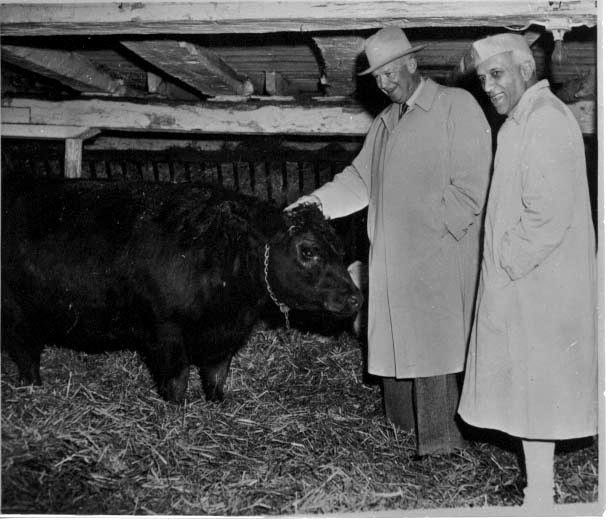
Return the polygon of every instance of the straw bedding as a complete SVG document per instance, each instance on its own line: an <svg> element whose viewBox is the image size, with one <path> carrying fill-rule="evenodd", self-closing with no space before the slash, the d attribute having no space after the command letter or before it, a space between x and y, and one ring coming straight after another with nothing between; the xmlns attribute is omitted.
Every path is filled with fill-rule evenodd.
<svg viewBox="0 0 608 525"><path fill-rule="evenodd" d="M259 326L233 363L227 384L227 400L218 404L203 401L199 377L192 369L187 399L181 407L160 400L147 370L134 351L89 356L58 348L47 348L42 359L43 387L16 387L16 369L10 360L2 355L2 513L28 514L137 514L238 516L323 514L493 505L510 506L521 504L522 495L516 451L508 440L481 434L463 450L449 455L419 458L415 455L413 434L397 429L384 419L380 387L364 374L361 345L347 333L322 338L314 334ZM588 502L598 500L597 440L589 438L558 448L556 471L558 503Z"/></svg>

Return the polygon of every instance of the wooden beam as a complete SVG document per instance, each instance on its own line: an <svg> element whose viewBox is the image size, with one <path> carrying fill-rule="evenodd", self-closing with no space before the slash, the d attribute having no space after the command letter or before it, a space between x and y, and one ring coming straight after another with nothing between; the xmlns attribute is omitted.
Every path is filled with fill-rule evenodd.
<svg viewBox="0 0 608 525"><path fill-rule="evenodd" d="M264 76L265 84L265 93L272 96L280 96L284 94L287 83L281 74L277 72L273 71L266 71Z"/></svg>
<svg viewBox="0 0 608 525"><path fill-rule="evenodd" d="M4 108L2 110L2 125L0 128L0 136L8 138L52 139L75 139L86 140L95 136L100 133L100 129L80 126L66 125L51 125L37 124L15 123L10 123L8 121L23 120L22 114L18 113L6 114ZM26 121L30 121L29 116Z"/></svg>
<svg viewBox="0 0 608 525"><path fill-rule="evenodd" d="M5 123L6 116L3 110L2 115L3 121L0 127L0 136L8 138L49 139L63 139L65 144L64 169L64 176L67 178L80 178L82 175L82 149L83 141L93 137L100 133L100 129L75 126L57 126L26 124L10 124ZM12 112L12 118L14 118L19 114Z"/></svg>
<svg viewBox="0 0 608 525"><path fill-rule="evenodd" d="M355 91L356 87L354 78L357 70L357 61L363 50L364 38L360 36L315 36L313 39L320 51L324 62L324 72L326 77L327 87L327 94L332 96L337 95L347 96L351 94Z"/></svg>
<svg viewBox="0 0 608 525"><path fill-rule="evenodd" d="M248 95L253 93L253 84L244 76L239 74L226 63L223 59L213 52L200 46L185 41L163 40L130 41L126 40L121 42L122 45L171 77L177 79L200 92L212 96L229 94Z"/></svg>
<svg viewBox="0 0 608 525"><path fill-rule="evenodd" d="M163 82L162 77L151 72L147 72L147 87L149 93L160 93L160 87Z"/></svg>
<svg viewBox="0 0 608 525"><path fill-rule="evenodd" d="M53 49L44 49L40 48L10 45L1 45L2 59L25 69L55 80L77 91L84 92L96 91L118 96L133 95L132 91L125 87L122 81L114 79L100 69L87 58L75 52Z"/></svg>
<svg viewBox="0 0 608 525"><path fill-rule="evenodd" d="M236 96L229 101L213 102L209 101L192 104L149 104L101 99L58 101L46 101L31 99L4 99L1 114L3 125L8 122L4 117L5 109L22 108L29 110L28 124L67 125L129 131L181 132L219 134L275 134L279 133L312 135L317 134L358 135L366 133L373 118L361 107L356 105L345 105L345 100L321 102L304 106L296 104L293 99L270 97L270 102L257 99L252 100L241 97L235 102ZM23 111L11 115L27 115Z"/></svg>
<svg viewBox="0 0 608 525"><path fill-rule="evenodd" d="M30 122L29 109L25 108L13 108L3 107L1 111L2 122Z"/></svg>
<svg viewBox="0 0 608 525"><path fill-rule="evenodd" d="M156 95L164 98L182 100L200 100L201 97L179 86L173 82L163 78L156 74L148 71L146 74L146 84L148 93Z"/></svg>
<svg viewBox="0 0 608 525"><path fill-rule="evenodd" d="M57 3L17 3L0 5L0 32L5 36L119 34L175 34L262 33L284 31L302 32L370 29L393 23L404 27L527 26L531 24L549 25L558 22L567 28L579 25L597 26L597 0L563 0L559 1L537 0L476 0L467 2L438 0L366 0L326 0L321 2L314 0L200 0L202 1L118 2L113 1Z"/></svg>
<svg viewBox="0 0 608 525"><path fill-rule="evenodd" d="M184 132L208 134L287 134L310 135L365 135L373 118L362 106L342 97L315 98L310 104L302 105L286 98L269 97L270 102L259 98L248 99L232 97L230 101L211 101L193 104L146 104L131 102L95 99L87 100L49 101L16 98L3 100L1 114L3 126L10 123L21 124L66 125L129 131ZM584 100L577 113L583 115L578 119L583 133L595 133L596 102ZM10 111L20 107L26 111ZM10 122L8 118L22 120Z"/></svg>

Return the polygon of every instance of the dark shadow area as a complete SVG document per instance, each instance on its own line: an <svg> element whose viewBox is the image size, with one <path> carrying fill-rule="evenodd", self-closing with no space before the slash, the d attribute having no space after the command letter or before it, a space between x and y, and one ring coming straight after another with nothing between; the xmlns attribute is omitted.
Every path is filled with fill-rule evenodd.
<svg viewBox="0 0 608 525"><path fill-rule="evenodd" d="M588 436L588 437L559 441L556 443L556 447L555 454L565 454L570 453L584 449L593 446L597 438L593 436Z"/></svg>

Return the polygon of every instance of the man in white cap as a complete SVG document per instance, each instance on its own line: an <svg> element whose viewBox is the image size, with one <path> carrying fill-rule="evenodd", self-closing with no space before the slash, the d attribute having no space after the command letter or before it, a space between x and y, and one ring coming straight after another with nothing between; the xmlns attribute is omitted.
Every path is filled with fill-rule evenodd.
<svg viewBox="0 0 608 525"><path fill-rule="evenodd" d="M499 430L522 439L527 479L524 502L525 506L545 508L553 503L553 461L555 441L592 435L597 432L597 356L595 330L596 306L596 274L595 243L581 130L570 110L552 94L547 80L537 81L533 56L524 38L516 34L499 34L473 43L473 60L482 86L498 112L507 117L498 134L496 155L485 220L482 272L459 412L465 421L475 426Z"/></svg>
<svg viewBox="0 0 608 525"><path fill-rule="evenodd" d="M393 102L374 119L360 152L350 165L330 182L294 203L290 208L304 201L315 201L329 218L344 217L368 206L367 225L369 239L368 372L384 378L385 406L389 419L416 430L418 455L447 452L464 444L455 420L458 399L457 374L463 371L479 267L480 218L486 198L491 162L491 133L483 112L472 96L462 89L444 87L419 74L415 53L423 46L412 46L400 27L385 27L366 40L365 47L369 68L359 74L373 74L379 89Z"/></svg>

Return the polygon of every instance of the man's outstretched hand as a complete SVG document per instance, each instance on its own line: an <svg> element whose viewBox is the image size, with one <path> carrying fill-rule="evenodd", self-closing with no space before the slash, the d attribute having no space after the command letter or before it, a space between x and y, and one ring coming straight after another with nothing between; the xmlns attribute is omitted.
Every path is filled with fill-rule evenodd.
<svg viewBox="0 0 608 525"><path fill-rule="evenodd" d="M285 212L289 211L298 206L302 204L308 203L316 204L322 211L322 204L320 200L317 196L311 194L309 195L305 195L299 198L283 210Z"/></svg>

